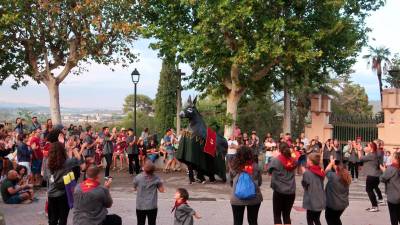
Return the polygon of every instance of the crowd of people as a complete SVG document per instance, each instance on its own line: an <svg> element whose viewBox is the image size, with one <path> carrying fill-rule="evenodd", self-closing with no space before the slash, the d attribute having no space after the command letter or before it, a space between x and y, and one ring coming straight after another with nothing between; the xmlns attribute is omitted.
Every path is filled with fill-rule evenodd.
<svg viewBox="0 0 400 225"><path fill-rule="evenodd" d="M132 184L137 192L136 203L137 224L144 225L147 217L148 225L156 224L157 212L157 192L166 192L162 181L155 173L155 161L159 158L165 162L164 172L180 170L181 166L174 153L178 147L180 136L176 134L173 129L167 129L160 141L146 129L138 137L133 129L122 129L104 127L97 133L92 127L53 125L50 119L42 126L34 116L29 127L22 119L17 118L15 127L8 129L0 124L1 191L3 201L7 204L30 203L37 200L34 194L34 186L47 186L47 208L49 224L66 224L70 208L74 208L73 224L121 224L122 218L116 215L109 215L107 210L113 203L109 190L113 181L109 170L127 171L132 174L137 173ZM271 175L271 181L274 224L292 224L290 213L295 200L296 184L295 175L302 175L301 184L304 190L303 208L307 210L306 218L308 224L319 225L321 212L325 209L325 217L328 225L341 225L340 216L349 204L349 187L352 181L358 182L358 171L362 168L366 177L366 191L371 202L368 212L379 212L378 206L385 204L379 185L380 181L386 184L387 201L392 225L400 223L400 151L394 150L391 154L384 150L383 142L379 140L364 142L358 137L342 147L338 141L329 139L323 144L317 136L310 141L303 133L293 141L290 134L281 134L276 142L268 132L262 142L254 130L250 135L242 133L237 126L228 141L226 158L230 181L232 187L231 202L234 225L242 224L244 212L247 207L247 218L250 225L257 224L259 207L264 199L260 190L263 172ZM190 194L186 189L178 188L175 195L175 203L173 208L175 224L193 224L193 218L201 218L187 203ZM71 184L66 177L78 183L71 193L69 188ZM104 185L100 185L101 175L101 168L104 168Z"/></svg>

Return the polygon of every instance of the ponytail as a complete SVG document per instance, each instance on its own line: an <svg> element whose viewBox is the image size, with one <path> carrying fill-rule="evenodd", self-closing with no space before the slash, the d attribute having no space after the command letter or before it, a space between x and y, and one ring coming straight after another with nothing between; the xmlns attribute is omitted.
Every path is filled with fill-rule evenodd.
<svg viewBox="0 0 400 225"><path fill-rule="evenodd" d="M336 168L337 175L339 176L340 181L343 185L347 187L350 186L350 185L352 181L350 174L348 170L341 166L337 165Z"/></svg>

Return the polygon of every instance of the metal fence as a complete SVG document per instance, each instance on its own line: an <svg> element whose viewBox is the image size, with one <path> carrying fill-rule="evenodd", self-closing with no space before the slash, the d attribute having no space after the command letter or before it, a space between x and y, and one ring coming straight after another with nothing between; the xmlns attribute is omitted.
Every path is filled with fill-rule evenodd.
<svg viewBox="0 0 400 225"><path fill-rule="evenodd" d="M378 130L377 126L379 123L383 123L384 119L383 114L379 113L373 116L366 116L344 115L330 115L330 124L332 124L334 128L333 131L333 138L337 139L342 145L347 143L348 140L354 140L358 137L361 137L362 142L366 142L374 140L378 138Z"/></svg>

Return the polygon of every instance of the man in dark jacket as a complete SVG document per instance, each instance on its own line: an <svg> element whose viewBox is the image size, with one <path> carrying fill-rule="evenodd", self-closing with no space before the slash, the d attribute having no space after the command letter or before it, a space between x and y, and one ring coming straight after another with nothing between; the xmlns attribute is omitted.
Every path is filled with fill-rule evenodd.
<svg viewBox="0 0 400 225"><path fill-rule="evenodd" d="M108 211L106 209L111 207L113 202L109 190L112 182L112 178L108 178L105 182L104 186L101 186L99 181L100 168L93 166L88 168L87 173L87 179L77 186L74 193L74 211L73 224L76 225L121 225L123 220L117 215L107 215Z"/></svg>

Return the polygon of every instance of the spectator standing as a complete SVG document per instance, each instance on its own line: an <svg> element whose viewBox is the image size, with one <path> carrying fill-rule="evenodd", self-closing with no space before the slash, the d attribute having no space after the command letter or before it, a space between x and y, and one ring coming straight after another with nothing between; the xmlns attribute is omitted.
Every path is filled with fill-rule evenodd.
<svg viewBox="0 0 400 225"><path fill-rule="evenodd" d="M288 143L282 142L279 146L280 154L273 158L269 164L268 168L268 172L272 175L271 180L271 187L273 190L273 204L274 224L291 224L290 214L295 198L296 185L295 178L296 160L292 158L290 149ZM283 217L283 223L281 222Z"/></svg>
<svg viewBox="0 0 400 225"><path fill-rule="evenodd" d="M232 136L228 139L228 148L226 157L229 170L231 170L232 164L233 161L236 155L237 151L237 150L239 147L239 145L234 135L230 135Z"/></svg>
<svg viewBox="0 0 400 225"><path fill-rule="evenodd" d="M32 175L31 174L31 166L30 164L32 156L32 152L27 144L28 140L28 137L24 134L20 134L18 135L17 150L17 154L18 164L26 167L27 168L28 176Z"/></svg>
<svg viewBox="0 0 400 225"><path fill-rule="evenodd" d="M304 189L303 204L303 208L307 210L307 225L321 225L320 220L320 216L321 212L325 207L325 202L324 183L325 173L323 169L319 166L321 159L321 155L317 153L313 153L308 156L307 165L305 172L303 173L303 177L301 183Z"/></svg>
<svg viewBox="0 0 400 225"><path fill-rule="evenodd" d="M390 215L391 225L398 225L400 222L400 152L394 152L393 155L392 164L386 168L381 165L380 167L383 172L380 178L381 182L385 183L389 211Z"/></svg>
<svg viewBox="0 0 400 225"><path fill-rule="evenodd" d="M232 164L232 169L230 173L232 180L231 178L232 193L230 199L233 215L234 225L239 225L243 224L243 216L246 207L247 209L247 217L249 225L258 225L258 214L261 203L263 201L263 197L259 187L261 186L262 182L262 178L261 173L258 167L257 163L254 162L254 158L250 148L249 147L243 146L238 149L235 157ZM241 199L235 195L238 181L242 173L245 173L249 174L255 184L256 191L256 195L252 198L248 199Z"/></svg>
<svg viewBox="0 0 400 225"><path fill-rule="evenodd" d="M328 182L327 182L325 191L326 197L326 202L325 217L328 225L342 225L340 218L342 214L349 204L349 187L351 183L351 178L348 170L347 170L341 165L339 161L331 159L330 163L325 170L326 175Z"/></svg>
<svg viewBox="0 0 400 225"><path fill-rule="evenodd" d="M238 125L235 125L235 127L233 131L233 134L234 138L237 138L241 136L241 130Z"/></svg>
<svg viewBox="0 0 400 225"><path fill-rule="evenodd" d="M104 186L100 186L100 168L92 166L87 169L87 179L78 185L76 187L74 193L74 210L73 225L122 225L122 219L117 215L107 215L108 211L107 208L111 208L113 201L109 191L112 182L112 178L107 179L104 184Z"/></svg>
<svg viewBox="0 0 400 225"><path fill-rule="evenodd" d="M38 121L36 116L34 116L30 119L32 120L32 124L30 128L30 132L36 131L37 129L41 129L41 126L39 122Z"/></svg>
<svg viewBox="0 0 400 225"><path fill-rule="evenodd" d="M50 146L48 162L48 166L50 174L48 180L48 189L47 193L48 199L48 217L49 225L66 225L69 212L70 208L69 209L68 201L64 184L63 176L72 171L73 168L80 165L80 155L70 149L66 150L63 144L59 142L53 142ZM74 157L72 157L74 153Z"/></svg>
<svg viewBox="0 0 400 225"><path fill-rule="evenodd" d="M16 126L15 126L14 130L17 134L18 135L23 135L24 133L24 127L22 121L22 119L18 117L15 122L16 122Z"/></svg>
<svg viewBox="0 0 400 225"><path fill-rule="evenodd" d="M323 165L324 169L326 168L330 161L331 156L334 157L336 156L336 152L334 151L334 147L332 139L328 139L325 143L323 148L322 155L323 161Z"/></svg>
<svg viewBox="0 0 400 225"><path fill-rule="evenodd" d="M148 225L156 225L156 221L158 208L157 206L158 200L158 191L164 194L165 190L163 184L160 178L154 174L155 168L154 164L150 161L148 159L145 163L143 168L144 172L135 177L133 182L134 190L137 191L136 202L136 207L137 225L145 225L146 217L148 221Z"/></svg>
<svg viewBox="0 0 400 225"><path fill-rule="evenodd" d="M308 148L309 144L309 140L308 139L305 135L305 133L301 133L300 136L300 141L304 143L304 148Z"/></svg>
<svg viewBox="0 0 400 225"><path fill-rule="evenodd" d="M348 153L348 167L350 171L352 179L354 179L354 183L358 181L359 173L359 158L358 151L356 148L355 142L351 142L351 144L348 148L347 155ZM361 148L360 151L362 151Z"/></svg>
<svg viewBox="0 0 400 225"><path fill-rule="evenodd" d="M366 155L363 156L361 151L358 152L359 159L363 164L363 168L366 175L367 176L366 181L366 190L371 203L373 207L365 209L369 212L377 212L379 211L377 198L374 191L378 194L379 204L384 204L382 194L378 186L380 182L378 177L381 175L381 171L379 169L380 164L379 163L379 159L377 155L377 145L373 142L369 142L365 150Z"/></svg>
<svg viewBox="0 0 400 225"><path fill-rule="evenodd" d="M42 184L41 171L42 173L43 152L41 146L41 138L40 140L41 133L40 126L39 128L33 131L33 136L29 142L30 147L32 150L32 165L33 183L35 186L39 186Z"/></svg>
<svg viewBox="0 0 400 225"><path fill-rule="evenodd" d="M139 161L138 150L136 144L136 137L135 137L133 129L129 128L128 131L128 136L126 140L127 145L128 163L129 170L129 174L133 175L133 171L135 171L136 174L139 174L140 170Z"/></svg>
<svg viewBox="0 0 400 225"><path fill-rule="evenodd" d="M197 220L201 218L199 214L195 211L187 204L187 200L189 199L189 194L187 190L183 188L178 188L175 194L175 203L173 208L172 211L173 213L175 210L174 217L174 225L192 225L194 224L193 219L194 216Z"/></svg>

